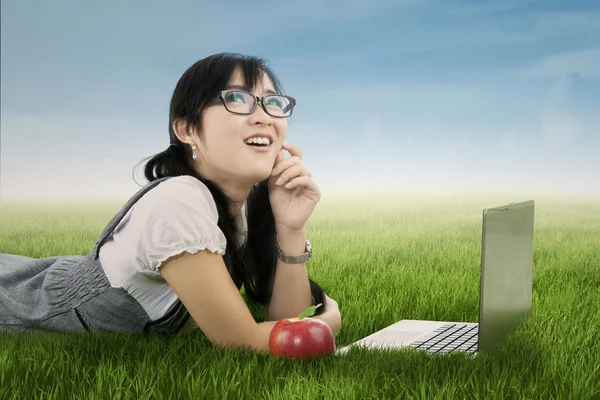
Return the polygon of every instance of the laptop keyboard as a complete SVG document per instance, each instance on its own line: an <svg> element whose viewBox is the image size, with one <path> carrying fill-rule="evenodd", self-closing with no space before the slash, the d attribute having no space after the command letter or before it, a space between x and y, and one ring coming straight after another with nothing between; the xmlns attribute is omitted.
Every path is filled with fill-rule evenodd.
<svg viewBox="0 0 600 400"><path fill-rule="evenodd" d="M478 349L478 325L471 324L446 324L435 330L430 336L418 341L413 342L407 346L415 349L426 350L433 353L448 353L454 350L461 350L470 353L475 353Z"/></svg>

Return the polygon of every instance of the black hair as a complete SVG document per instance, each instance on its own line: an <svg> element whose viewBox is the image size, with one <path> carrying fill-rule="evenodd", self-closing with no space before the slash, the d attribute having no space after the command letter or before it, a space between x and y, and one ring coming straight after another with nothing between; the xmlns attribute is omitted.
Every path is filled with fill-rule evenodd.
<svg viewBox="0 0 600 400"><path fill-rule="evenodd" d="M174 90L170 104L169 121L169 130L170 144L167 149L151 157L144 169L144 175L149 182L167 176L171 177L189 175L201 181L211 192L216 204L218 213L218 225L227 241L224 263L239 290L242 284L250 301L263 305L269 304L272 294L277 260L275 244L276 233L274 219L269 198L268 184L269 178L254 185L247 199L247 210L248 236L246 242L239 247L236 237L237 226L234 219L229 213L231 201L215 183L199 175L192 167L192 149L180 141L173 130L173 122L178 119L185 121L188 127L194 127L197 132L201 132L202 113L205 108L227 84L235 69L240 68L243 73L246 85L251 89L261 80L263 72L269 77L278 93L285 94L279 80L263 59L234 53L218 53L197 61L183 73ZM322 304L316 311L315 316L325 312L324 290L309 277L310 288L313 299L313 305Z"/></svg>

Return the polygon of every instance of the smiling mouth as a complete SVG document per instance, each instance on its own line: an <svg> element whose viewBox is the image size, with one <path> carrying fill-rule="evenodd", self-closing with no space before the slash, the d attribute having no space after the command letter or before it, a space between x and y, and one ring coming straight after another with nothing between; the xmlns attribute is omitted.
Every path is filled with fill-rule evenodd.
<svg viewBox="0 0 600 400"><path fill-rule="evenodd" d="M246 143L246 145L256 147L270 147L270 144L256 143Z"/></svg>

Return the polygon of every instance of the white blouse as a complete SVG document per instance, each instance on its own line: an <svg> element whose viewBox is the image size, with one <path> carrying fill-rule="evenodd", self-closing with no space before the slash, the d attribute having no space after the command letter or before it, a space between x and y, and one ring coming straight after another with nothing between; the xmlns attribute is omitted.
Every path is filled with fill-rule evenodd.
<svg viewBox="0 0 600 400"><path fill-rule="evenodd" d="M99 253L99 258L108 279L113 287L121 287L137 300L153 321L166 314L175 304L177 297L160 273L160 264L170 257L185 252L192 254L205 249L224 256L227 242L224 235L218 226L218 214L215 202L208 188L199 180L190 176L178 176L166 180L144 194L130 209L101 247ZM247 239L246 202L236 220L239 231L237 238L239 245ZM191 316L182 331L198 329Z"/></svg>

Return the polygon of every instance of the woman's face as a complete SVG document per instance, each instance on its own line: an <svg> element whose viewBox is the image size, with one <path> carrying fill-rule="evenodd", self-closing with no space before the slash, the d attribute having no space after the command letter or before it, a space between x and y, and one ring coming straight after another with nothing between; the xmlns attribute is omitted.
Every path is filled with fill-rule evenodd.
<svg viewBox="0 0 600 400"><path fill-rule="evenodd" d="M235 114L230 112L224 107L223 102L219 100L203 110L202 121L202 129L203 143L196 136L194 140L197 147L198 167L202 175L211 180L226 184L238 182L248 183L252 185L265 179L271 174L277 155L281 150L287 134L287 120L283 118L272 117L265 112L260 103L256 107L254 112L249 115ZM251 146L245 143L248 138L256 134L270 135L272 142L267 148ZM261 97L270 91L275 92L274 86L265 73L261 84L256 84L254 95ZM242 89L245 83L241 71L237 68L230 78L227 89L237 86Z"/></svg>

